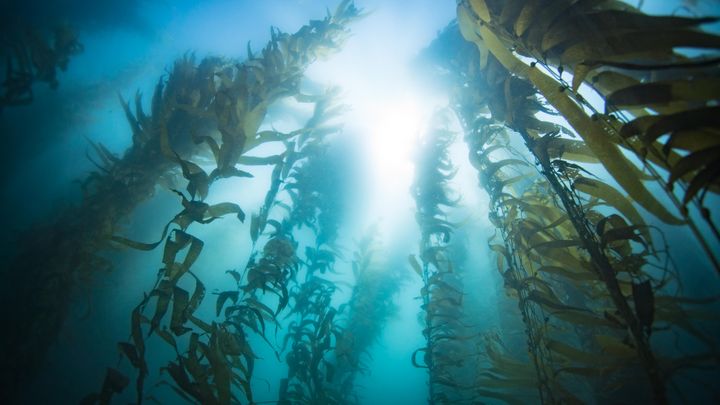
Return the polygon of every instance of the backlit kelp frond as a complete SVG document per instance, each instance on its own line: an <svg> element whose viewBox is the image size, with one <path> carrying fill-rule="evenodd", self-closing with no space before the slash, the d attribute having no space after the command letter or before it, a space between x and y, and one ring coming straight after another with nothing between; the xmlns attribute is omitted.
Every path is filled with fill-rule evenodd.
<svg viewBox="0 0 720 405"><path fill-rule="evenodd" d="M147 123L140 107L134 115L126 108L136 142L154 146L156 154L182 173L189 197L180 191L182 209L163 230L161 240L151 244L140 243L118 236L112 238L118 243L145 250L164 244L164 267L153 290L137 308L133 315L133 349L127 357L138 372L137 387L138 403L144 398L143 381L148 372L144 362L143 313L151 300L155 303L155 314L150 322L149 334L154 332L174 348L178 358L163 368L172 380L171 386L179 395L204 403L236 403L235 388L252 403L251 381L255 356L249 344L248 333L255 333L265 340L265 321L277 322L276 316L290 303L289 283L295 277L300 263L296 253L297 244L292 235L293 222L270 219L269 212L278 201L277 196L290 172L310 155L309 145L320 143L325 135L336 130L323 126L330 115L328 108L331 94L308 96L299 94L299 84L305 67L320 55L336 49L346 32L345 24L358 16L352 2L344 1L338 8L336 13L302 28L295 34L283 34L273 29L271 41L258 57L249 53L247 62L234 64L216 60L219 68L211 69L203 63L196 69L187 56L175 66L183 76L193 71L210 73L209 81L191 81L189 92L185 87L168 85L166 92L176 96L167 103L153 103L153 111L161 111L167 106L187 115L209 121L204 125L190 126L204 131L188 133L184 144L173 141L179 134L167 126L167 120ZM194 317L181 308L199 305L205 294L199 276L189 270L199 253L203 242L186 232L194 224L208 224L226 214L235 214L242 222L245 218L244 211L236 204L229 202L211 205L203 201L217 179L231 177L253 177L236 165L275 165L270 188L260 215L253 215L250 228L254 251L243 272L229 271L235 279L237 287L217 293L217 317L224 313L224 319L213 323ZM258 131L269 106L283 97L299 97L316 105L315 113L303 128L284 135L275 131ZM246 152L265 142L282 142L286 150L280 155L262 158L247 156ZM194 161L195 149L184 149L183 145L203 145L209 148L214 165L210 171ZM189 292L177 290L177 281L188 276L195 279L199 294L189 298ZM169 327L178 336L191 332L187 350L181 348L186 339L176 340L168 331L167 310L171 304L174 308ZM183 263L174 263L174 252L184 247L177 235L192 242ZM277 297L275 309L262 302L267 292ZM268 238L257 242L268 224L275 228ZM155 94L163 94L161 85Z"/></svg>
<svg viewBox="0 0 720 405"><path fill-rule="evenodd" d="M67 70L70 57L81 53L84 48L73 29L67 25L59 25L53 31L51 36L29 27L17 28L3 27L3 31L0 35L0 55L5 65L5 73L0 94L0 114L4 107L28 104L33 102L33 94L32 87L35 82L45 82L54 90L60 85L57 78L58 70L63 71Z"/></svg>
<svg viewBox="0 0 720 405"><path fill-rule="evenodd" d="M228 271L235 281L235 287L217 293L216 310L217 321L203 320L189 315L182 308L189 307L188 293L175 290L177 281L187 273L200 282L198 276L187 271L191 265L183 263L165 268L158 286L148 297L159 296L149 332L157 330L170 304L179 309L170 319L170 328L177 336L192 332L188 353L198 358L183 357L180 343L166 332L156 332L179 353L177 359L165 368L173 382L175 391L203 403L228 403L233 397L233 389L241 391L248 401L252 401L252 383L255 355L249 343L251 334L259 336L271 346L266 335L266 323L278 324L278 315L288 307L291 299L291 286L302 266L297 253L298 244L293 235L293 229L301 224L287 218L296 218L297 207L305 207L296 198L290 198L282 206L290 211L284 220L268 219L250 230L256 234L253 241L255 250L242 272ZM287 150L278 156L273 181L279 187L269 189L265 202L269 212L280 203L279 196L290 193L302 185L287 180L316 156L307 152L310 145L320 146L328 132L316 131L317 119L310 119L305 127L295 132L284 141ZM243 221L244 215L238 205L229 202L211 205L198 200L190 200L178 191L182 198L183 210L165 227L164 234L173 225L181 228L173 232L183 232L194 223L209 224L223 215L235 214ZM196 179L195 173L205 173L197 164L177 158L190 189ZM162 243L142 244L115 236L116 241L139 249L151 249ZM178 244L168 237L165 241L165 258L172 257L167 251ZM184 260L194 260L200 252L191 246ZM214 182L213 176L202 177L209 190ZM258 236L264 232L268 224L273 230L259 242ZM325 102L332 93L328 93L323 97L318 97L316 103ZM202 375L193 364L198 362L202 365ZM142 385L138 383L138 393L142 392ZM301 140L300 135L311 133ZM212 357L205 353L214 350ZM143 370L139 369L139 375L144 376ZM196 167L194 172L187 167ZM295 183L296 187L285 187ZM139 310L145 309L144 303Z"/></svg>
<svg viewBox="0 0 720 405"><path fill-rule="evenodd" d="M720 36L699 30L701 24L715 22L715 18L685 18L646 15L621 2L575 3L571 1L558 1L551 7L540 7L538 2L500 2L482 0L460 3L458 14L463 36L477 45L484 61L491 53L513 74L527 79L565 118L594 153L608 172L629 195L643 207L667 223L679 223L671 212L662 207L662 203L651 196L636 176L631 176L633 166L621 152L621 148L631 151L641 158L651 178L664 184L670 198L702 244L719 272L720 264L685 208L694 198L700 214L719 238L717 229L711 218L711 211L702 205L705 195L717 189L712 136L713 124L700 118L717 103L714 79L717 74L718 59L713 56L694 56L677 48L716 51L720 46ZM593 106L579 92L583 81L604 97L604 106ZM672 186L678 181L683 184L682 198L677 198ZM536 61L528 64L512 53L511 49ZM571 86L562 77L563 71L573 74ZM663 123L649 129L658 120ZM580 24L587 29L578 30Z"/></svg>
<svg viewBox="0 0 720 405"><path fill-rule="evenodd" d="M202 122L203 118L172 111L170 104L174 102L175 92L169 92L162 81L156 86L152 101L151 115L145 114L140 107L140 96L136 97L135 115L126 107L126 114L133 132L133 143L123 156L115 156L100 144L89 141L88 156L96 163L96 170L90 173L81 184L83 195L80 204L61 210L52 218L38 225L18 242L17 253L5 270L8 278L8 292L1 295L8 305L15 305L24 310L3 312L9 324L15 325L11 333L3 334L4 348L3 374L8 373L7 381L24 380L30 376L62 326L71 299L97 274L110 270L111 266L101 253L118 229L118 224L133 212L140 203L152 197L163 175L172 170L173 162L166 159L161 152L160 137L162 131L170 131L169 141L175 150L186 151L191 150L193 143L184 127ZM182 88L188 80L187 75L172 71L166 83L172 88ZM212 80L207 71L198 71L191 76L194 83ZM10 384L14 390L22 384ZM2 394L12 393L10 388Z"/></svg>
<svg viewBox="0 0 720 405"><path fill-rule="evenodd" d="M560 398L571 398L582 392L573 381L584 378L599 387L588 395L604 396L602 386L615 384L639 362L654 381L654 392L661 402L664 397L663 383L655 374L659 368L650 356L648 337L653 329L653 293L666 289L675 278L675 271L667 258L667 246L662 247L663 236L647 225L626 197L618 190L600 181L581 166L581 162L599 162L596 152L561 134L568 131L556 124L539 120L535 114L546 109L534 96L533 86L508 72L493 56L466 49L447 64L458 70L447 74L456 74L456 107L466 128L466 138L471 148L471 162L479 171L481 183L490 194L494 205L490 220L502 230L504 243L492 247L498 252L499 268L504 275L507 286L517 291L529 330L543 400L551 402ZM557 324L560 332L565 321L574 326L584 346L580 352L611 349L619 357L611 370L616 379L597 380L597 376L608 375L608 370L591 375L587 367L564 367L557 360L558 345L548 344L550 326ZM499 121L518 132L541 167L546 182L535 180L519 171L531 167L508 143L511 133L503 134L504 129L493 121ZM602 327L612 339L589 343L581 336ZM623 352L615 343L628 340L619 330L627 330L633 341L624 346L633 350ZM595 210L599 203L616 210L616 214L608 215L606 208ZM602 276L602 267L612 269L613 277ZM687 328L679 323L670 328L676 333ZM566 335L561 341L572 343L574 338ZM450 41L452 27L443 34ZM643 177L637 169L631 169L634 176ZM574 377L567 376L567 370L575 370ZM608 304L616 308L608 313ZM655 248L653 243L661 243L661 248Z"/></svg>

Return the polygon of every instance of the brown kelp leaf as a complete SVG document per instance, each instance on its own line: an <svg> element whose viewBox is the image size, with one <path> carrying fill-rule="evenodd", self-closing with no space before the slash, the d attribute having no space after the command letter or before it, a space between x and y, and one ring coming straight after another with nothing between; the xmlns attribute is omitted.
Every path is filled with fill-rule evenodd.
<svg viewBox="0 0 720 405"><path fill-rule="evenodd" d="M281 285L281 294L279 294L280 298L278 304L278 306L275 312L275 316L276 316L288 305L290 297L288 290L285 284Z"/></svg>
<svg viewBox="0 0 720 405"><path fill-rule="evenodd" d="M129 385L129 379L119 371L113 368L107 368L106 375L103 384L102 391L100 395L100 403L110 403L113 394L120 393Z"/></svg>
<svg viewBox="0 0 720 405"><path fill-rule="evenodd" d="M209 334L210 332L211 334L213 329L212 326L201 319L196 317L193 315L188 315L188 320L190 321L198 327L204 332Z"/></svg>
<svg viewBox="0 0 720 405"><path fill-rule="evenodd" d="M586 325L592 327L613 327L617 328L618 326L604 318L601 318L589 311L562 310L553 312L553 316L574 325ZM625 329L623 326L621 329Z"/></svg>
<svg viewBox="0 0 720 405"><path fill-rule="evenodd" d="M81 405L110 404L114 394L122 392L129 384L129 379L119 371L113 368L107 368L100 395L96 393L91 394L81 399L80 404Z"/></svg>
<svg viewBox="0 0 720 405"><path fill-rule="evenodd" d="M167 276L173 284L190 269L199 256L204 246L204 242L197 238L183 231L176 229L168 236L163 256L163 262L166 266ZM180 264L176 263L177 256L180 251L188 246L186 256Z"/></svg>
<svg viewBox="0 0 720 405"><path fill-rule="evenodd" d="M703 167L712 165L713 163L720 162L720 147L715 147L707 149L698 152L692 153L684 157L673 166L668 180L668 184L671 185L680 178L689 173L696 170L702 169Z"/></svg>
<svg viewBox="0 0 720 405"><path fill-rule="evenodd" d="M162 243L166 236L170 223L168 223L163 230L163 232L159 241L151 243L144 243L135 241L119 236L112 236L111 239L112 241L129 247L138 250L149 251L154 249Z"/></svg>
<svg viewBox="0 0 720 405"><path fill-rule="evenodd" d="M585 312L589 312L582 308L572 306L563 304L554 294L552 295L542 291L538 290L531 290L528 294L526 299L537 303L549 308L562 311L565 310Z"/></svg>
<svg viewBox="0 0 720 405"><path fill-rule="evenodd" d="M483 397L495 398L505 403L512 405L522 405L527 403L522 400L518 399L516 395L503 392L496 391L492 391L487 389L481 388L474 388L472 391ZM485 385L480 385L478 386L485 387Z"/></svg>
<svg viewBox="0 0 720 405"><path fill-rule="evenodd" d="M580 86L583 82L589 73L600 66L599 64L591 64L583 62L576 65L573 73L572 86L572 91L577 92Z"/></svg>
<svg viewBox="0 0 720 405"><path fill-rule="evenodd" d="M233 303L237 302L239 295L239 291L225 291L218 294L218 298L216 302L216 315L219 316L226 301L230 298Z"/></svg>
<svg viewBox="0 0 720 405"><path fill-rule="evenodd" d="M170 333L169 329L165 328L161 328L156 330L155 331L156 336L157 335L177 351L177 342L172 333Z"/></svg>
<svg viewBox="0 0 720 405"><path fill-rule="evenodd" d="M260 229L263 228L263 224L261 224L261 219L260 215L254 214L252 214L251 217L250 230L250 234L252 242L255 243L259 237Z"/></svg>
<svg viewBox="0 0 720 405"><path fill-rule="evenodd" d="M588 352L583 350L578 349L563 342L550 338L547 339L546 347L552 351L563 356L568 360L572 362L578 362L590 365L597 366L606 365L614 362L613 359L601 354Z"/></svg>
<svg viewBox="0 0 720 405"><path fill-rule="evenodd" d="M174 230L168 238L167 238L163 252L163 256L162 261L166 266L170 266L175 263L177 254L181 250L187 246L191 239L191 235L181 231Z"/></svg>
<svg viewBox="0 0 720 405"><path fill-rule="evenodd" d="M643 236L648 242L652 242L649 231L644 227L645 223L641 215L635 208L630 200L612 187L600 181L584 177L577 177L572 186L577 190L599 199L617 210L632 224L638 226L644 226L641 230Z"/></svg>
<svg viewBox="0 0 720 405"><path fill-rule="evenodd" d="M484 42L501 63L510 71L522 77L527 77L547 99L567 120L601 162L608 172L628 193L637 202L666 223L679 224L683 222L671 214L647 189L634 175L635 171L633 165L623 154L616 144L607 141L607 133L600 123L590 119L580 107L563 92L559 91L557 82L543 73L538 69L531 68L521 61L508 51L502 43L488 27L480 26L479 30Z"/></svg>
<svg viewBox="0 0 720 405"><path fill-rule="evenodd" d="M610 354L622 359L633 359L637 357L637 353L636 350L620 340L614 337L606 335L594 335L595 339L605 353Z"/></svg>
<svg viewBox="0 0 720 405"><path fill-rule="evenodd" d="M261 131L256 133L255 137L249 137L246 141L245 148L244 152L247 152L260 145L269 142L280 142L285 141L297 134L295 132L287 133L282 133L277 131L269 130Z"/></svg>
<svg viewBox="0 0 720 405"><path fill-rule="evenodd" d="M231 213L237 214L238 219L243 223L245 219L245 214L241 208L236 204L228 202L223 202L225 203L220 203L209 206L207 213L210 217L214 217L218 218Z"/></svg>
<svg viewBox="0 0 720 405"><path fill-rule="evenodd" d="M716 128L709 128L705 127L703 128L683 130L674 131L662 147L662 150L665 155L669 155L668 160L671 164L680 159L672 157L672 149L678 149L695 152L717 146L720 146L720 131Z"/></svg>
<svg viewBox="0 0 720 405"><path fill-rule="evenodd" d="M150 296L158 296L157 300L155 312L151 321L151 326L147 336L152 334L154 330L158 327L162 319L167 312L172 295L173 285L169 280L161 280L157 288L150 293Z"/></svg>
<svg viewBox="0 0 720 405"><path fill-rule="evenodd" d="M127 120L131 127L133 134L133 140L138 139L138 140L144 138L144 133L141 127L138 122L138 121L132 113L128 104L122 96L118 93L117 95L127 119Z"/></svg>
<svg viewBox="0 0 720 405"><path fill-rule="evenodd" d="M189 304L189 293L185 290L176 286L173 289L173 308L171 318L171 323L170 328L176 336L180 336L192 329L183 326L187 320L186 311Z"/></svg>
<svg viewBox="0 0 720 405"><path fill-rule="evenodd" d="M632 283L632 290L633 300L635 307L635 311L640 325L644 328L647 335L651 334L654 317L655 306L654 301L654 294L650 280L639 283Z"/></svg>
<svg viewBox="0 0 720 405"><path fill-rule="evenodd" d="M669 16L653 16L638 12L611 8L604 10L586 10L582 18L575 17L554 25L544 34L541 47L542 51L546 52L556 47L561 48L580 42L593 42L598 40L603 41L597 35L598 28L587 29L588 26L597 27L612 27L612 31L619 32L627 32L652 29L658 30L676 29L682 27L693 27L701 24L717 21L713 18L704 18L700 19ZM573 2L565 2L569 5Z"/></svg>
<svg viewBox="0 0 720 405"><path fill-rule="evenodd" d="M176 153L174 154L182 170L183 177L188 180L187 191L193 200L197 194L200 200L204 200L208 195L211 179L201 167L194 163L183 159Z"/></svg>
<svg viewBox="0 0 720 405"><path fill-rule="evenodd" d="M210 398L205 397L198 388L197 385L191 382L189 377L186 372L185 368L182 365L182 361L180 364L173 362L169 362L167 366L161 369L168 372L175 383L179 387L175 391L183 397L186 397L186 394L189 394L200 403L209 403Z"/></svg>
<svg viewBox="0 0 720 405"><path fill-rule="evenodd" d="M131 335L133 342L134 346L137 351L137 355L140 359L144 359L145 347L144 342L144 338L142 334L142 330L141 326L142 316L141 312L147 300L147 298L134 309L131 315Z"/></svg>
<svg viewBox="0 0 720 405"><path fill-rule="evenodd" d="M421 278L423 278L423 273L422 268L415 255L412 254L408 256L408 261L411 267L416 273Z"/></svg>
<svg viewBox="0 0 720 405"><path fill-rule="evenodd" d="M88 138L86 138L95 151L96 155L101 158L102 164L102 168L109 169L113 167L117 163L121 160L111 153L103 144L98 142L94 142Z"/></svg>
<svg viewBox="0 0 720 405"><path fill-rule="evenodd" d="M192 296L190 299L186 309L187 316L192 315L199 306L204 298L205 294L205 288L204 284L200 281L201 280L193 275L195 274L191 273L195 278L196 282L196 286Z"/></svg>
<svg viewBox="0 0 720 405"><path fill-rule="evenodd" d="M489 163L485 169L484 174L488 176L494 175L497 171L503 167L510 165L517 166L530 166L527 162L517 159L505 159L500 161Z"/></svg>
<svg viewBox="0 0 720 405"><path fill-rule="evenodd" d="M584 281L597 280L597 276L591 272L585 270L579 269L577 270L564 267L552 266L541 266L536 270L544 273L557 275L566 278L577 281Z"/></svg>
<svg viewBox="0 0 720 405"><path fill-rule="evenodd" d="M411 361L414 367L419 368L429 368L427 364L427 349L425 348L421 348L416 350L412 353L411 360ZM424 361L422 365L417 361L417 357L418 353L424 353L423 356Z"/></svg>
<svg viewBox="0 0 720 405"><path fill-rule="evenodd" d="M698 172L696 176L694 176L687 189L683 198L683 204L686 205L702 190L709 190L711 186L718 185L720 178L720 161L714 164L709 166ZM703 202L704 194L700 196L700 201Z"/></svg>
<svg viewBox="0 0 720 405"><path fill-rule="evenodd" d="M193 134L193 139L197 144L204 142L208 145L213 155L215 162L217 163L219 158L220 148L216 140L210 136L197 136Z"/></svg>
<svg viewBox="0 0 720 405"><path fill-rule="evenodd" d="M238 272L234 270L227 270L225 273L230 275L235 281L238 286L241 283L242 279L242 275Z"/></svg>
<svg viewBox="0 0 720 405"><path fill-rule="evenodd" d="M560 57L560 65L570 65L589 60L595 61L600 60L626 60L634 58L640 55L670 55L673 47L720 48L720 38L710 33L679 28L659 31L650 29L625 32L604 31L596 33L599 37L592 42L588 41L578 43L565 48Z"/></svg>
<svg viewBox="0 0 720 405"><path fill-rule="evenodd" d="M547 142L545 145L548 155L550 159L561 158L577 162L588 163L597 163L599 162L597 158L583 141L557 137L547 137ZM545 141L546 137L541 138Z"/></svg>
<svg viewBox="0 0 720 405"><path fill-rule="evenodd" d="M637 135L647 148L661 136L669 133L670 137L662 147L663 152L668 155L673 144L685 145L686 149L693 151L703 149L701 145L713 146L718 143L717 134L712 132L711 128L717 128L720 124L720 107L706 107L669 114L641 116L626 124L621 128L620 135L625 138ZM695 145L686 141L696 139ZM683 135L688 133L697 135L690 137ZM682 137L687 138L682 142ZM700 133L702 137L698 139Z"/></svg>
<svg viewBox="0 0 720 405"><path fill-rule="evenodd" d="M632 240L642 244L647 247L645 241L635 232L642 228L635 226L627 226L623 227L615 228L604 231L601 237L601 244L605 246L613 242L622 241L627 241Z"/></svg>
<svg viewBox="0 0 720 405"><path fill-rule="evenodd" d="M698 101L703 102L709 100L720 98L720 79L712 78L702 78L700 79L665 81L639 84L616 91L609 95L606 99L606 104L618 107L625 106L644 106L662 104L667 104L682 101Z"/></svg>
<svg viewBox="0 0 720 405"><path fill-rule="evenodd" d="M562 249L572 247L581 247L581 242L575 238L571 240L555 240L539 243L534 245L529 248L531 250L536 249L534 250L555 249Z"/></svg>
<svg viewBox="0 0 720 405"><path fill-rule="evenodd" d="M200 345L201 350L208 359L212 368L213 372L212 374L217 392L218 398L220 404L229 404L230 402L231 370L225 355L221 352L217 333L214 333L211 338L209 347L201 343Z"/></svg>
<svg viewBox="0 0 720 405"><path fill-rule="evenodd" d="M143 363L140 358L136 350L136 346L130 343L124 342L120 342L117 344L119 349L128 359L133 367L140 370L143 366L142 365Z"/></svg>

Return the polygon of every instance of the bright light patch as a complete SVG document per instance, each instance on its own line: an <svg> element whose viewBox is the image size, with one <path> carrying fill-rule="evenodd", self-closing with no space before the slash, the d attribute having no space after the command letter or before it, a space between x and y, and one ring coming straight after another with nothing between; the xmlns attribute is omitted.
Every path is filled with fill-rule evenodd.
<svg viewBox="0 0 720 405"><path fill-rule="evenodd" d="M416 102L410 99L378 105L378 110L373 114L376 118L376 122L370 122L370 148L372 164L378 171L386 176L385 181L402 180L403 184L412 177L413 169L411 152L421 133L425 118L422 113L421 108Z"/></svg>
<svg viewBox="0 0 720 405"><path fill-rule="evenodd" d="M352 26L353 35L349 38L342 51L328 60L315 62L306 73L311 80L328 85L335 85L341 88L341 101L349 106L350 110L342 116L345 136L357 137L357 156L364 166L361 170L363 175L357 218L356 229L366 229L375 224L379 225L379 232L391 240L396 232L406 232L414 223L414 201L410 192L414 174L413 158L418 142L436 109L446 103L443 96L432 92L413 69L418 53L436 36L436 28L428 29L428 21L435 21L435 27L442 27L453 13L452 8L444 9L451 15L443 16L437 13L437 8L414 6L411 13L404 5L394 6L382 0L373 1L372 13ZM418 24L410 24L415 19Z"/></svg>

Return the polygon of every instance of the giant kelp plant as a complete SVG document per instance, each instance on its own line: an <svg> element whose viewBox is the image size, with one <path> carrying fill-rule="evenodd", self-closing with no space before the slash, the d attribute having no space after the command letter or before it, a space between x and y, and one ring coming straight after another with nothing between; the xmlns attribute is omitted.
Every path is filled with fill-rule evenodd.
<svg viewBox="0 0 720 405"><path fill-rule="evenodd" d="M448 94L449 105L435 114L417 146L413 194L420 244L403 266L419 275L422 344L406 362L427 372L428 403L675 403L720 401L716 380L720 377L718 296L705 296L685 287L690 279L718 280L720 236L716 219L720 172L718 36L701 29L716 18L648 15L617 0L457 0L457 16L422 53L422 62L431 65ZM98 143L90 142L95 170L82 182L83 200L26 233L6 271L2 301L6 330L2 335L3 401L18 403L62 326L72 298L114 264L106 254L108 248L162 252L157 276L129 315L128 338L116 344L122 361L107 370L81 403L109 403L133 381L135 403L178 401L206 404L261 403L259 386L275 384L270 402L285 404L342 404L363 402L359 379L379 362L368 355L392 316L404 277L371 230L360 240L352 259L345 258L347 204L352 187L334 142L341 138L344 107L338 89L309 86L303 72L312 63L339 50L351 24L361 14L352 1L344 0L322 20L313 20L292 35L272 29L270 42L256 54L248 47L246 60L182 57L157 84L147 113L138 92L132 105L119 98L132 131L132 146L119 158ZM208 270L196 264L213 242L200 236L224 217L248 235L246 253L215 289ZM490 240L482 239L453 219L483 207L460 206L466 192L453 184L455 173L467 164L451 155L453 146L468 150L467 166L477 173L478 190L488 197ZM151 243L134 240L121 225L161 185L171 190L178 203ZM503 290L494 304L504 321L499 326L473 308L472 272L491 271ZM260 206L251 208L240 201L209 202L225 180L242 193L260 182L262 169L270 174ZM674 260L677 230L688 233L703 254L696 269ZM475 262L473 251L485 246L493 252L498 272ZM257 362L277 363L276 381L259 381ZM292 130L276 130L289 115L297 124ZM19 86L14 103L26 101L26 89ZM297 104L306 116L287 108Z"/></svg>
<svg viewBox="0 0 720 405"><path fill-rule="evenodd" d="M680 296L676 289L683 270L673 268L662 233L639 214L632 200L662 222L678 225L682 222L648 191L647 182L658 181L670 191L667 201L676 201L684 222L692 228L716 267L715 252L685 207L694 200L711 230L714 226L708 209L702 206L703 197L714 187L705 162L697 162L695 153L710 154L702 143L674 143L676 133L716 130L701 123L664 115L669 108L675 114L690 114L701 106L697 104L718 96L670 89L698 85L717 68L705 58L691 58L673 51L678 46L717 48L716 37L693 28L709 19L649 17L620 2L577 3L561 1L543 9L538 2L471 2L458 4L459 28L450 27L442 36L457 53L441 63L454 77L456 106L467 133L472 160L492 201L491 220L502 232L504 243L493 248L501 254L500 269L508 287L516 291L528 330L529 346L536 368L542 402L588 401L593 397L616 401L632 392L643 400L668 402L668 383L682 399L683 394L673 379L690 368L717 365L717 353L713 339L705 336L682 315L694 301ZM698 354L671 359L657 347L671 338L658 336L658 331L693 335L677 343ZM601 113L578 91L584 79L595 86L603 75L607 86L598 89L605 98L606 114ZM628 196L582 167L582 163L599 163ZM672 70L674 78L655 84L640 84L653 70ZM686 175L687 186L681 200L676 199L669 186ZM561 115L572 128L539 117L538 112ZM625 115L609 113L624 105L633 107L625 112L638 117L622 125ZM649 139L638 129L642 122L658 123ZM653 32L673 32L672 39L644 41ZM458 29L475 49L450 39ZM540 177L534 181L525 171L536 162ZM527 146L527 153L518 153L518 142L510 139L512 132ZM594 28L574 36L579 21ZM640 156L640 168L621 148ZM571 85L562 80L563 71L574 73ZM647 398L638 392L638 384L647 384ZM568 335L563 323L570 323L575 334ZM667 182L660 177L660 169L670 172ZM665 144L657 142L661 135L671 133ZM678 154L680 147L691 153ZM628 377L644 373L646 378Z"/></svg>
<svg viewBox="0 0 720 405"><path fill-rule="evenodd" d="M81 281L109 266L100 253L113 240L143 249L153 248L164 242L165 234L159 242L148 245L134 243L118 236L117 224L141 202L151 196L158 181L166 174L180 173L187 181L188 198L180 192L183 208L166 227L164 234L174 224L180 229L173 229L165 248L166 263L172 271L175 255L186 246L191 247L191 254L185 258L179 270L161 285L171 291L178 278L187 273L203 244L184 231L192 222L207 223L232 212L244 221L245 213L233 203L210 206L202 202L214 181L221 178L251 176L235 165L274 165L276 174L267 201L269 209L280 182L279 176L296 160L295 138L304 139L321 123L318 118L308 123L308 128L287 134L271 131L258 131L268 107L281 98L296 96L300 102L317 102L315 97L300 94L299 88L304 68L315 59L338 48L344 35L347 23L358 15L352 3L343 2L334 14L305 26L292 35L273 30L270 43L256 56L249 50L245 63L209 58L196 65L194 58L186 56L177 61L168 79L159 81L152 99L150 115L142 111L140 94L136 95L135 112L121 99L133 132L133 144L123 157L115 157L100 145L93 145L97 151L98 169L83 182L84 197L79 207L69 208L47 223L40 225L19 242L18 252L6 272L8 276L2 304L21 310L3 312L4 323L15 326L3 335L2 368L5 387L2 395L10 398L33 375L62 324L72 295ZM248 151L266 142L284 142L288 152L265 158L243 156ZM191 159L202 151L201 147L208 148L216 166L208 173ZM268 213L265 209L252 221L255 234L266 226ZM136 333L136 365L144 375L142 345ZM189 302L196 306L203 293L199 282L197 296ZM274 243L275 248L282 250L284 243ZM139 322L139 309L134 318Z"/></svg>

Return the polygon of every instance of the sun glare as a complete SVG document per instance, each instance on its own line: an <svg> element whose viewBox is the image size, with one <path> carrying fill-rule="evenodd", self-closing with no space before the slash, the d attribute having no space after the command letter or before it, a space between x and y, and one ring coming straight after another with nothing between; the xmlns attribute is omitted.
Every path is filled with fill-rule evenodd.
<svg viewBox="0 0 720 405"><path fill-rule="evenodd" d="M402 180L406 183L412 176L413 170L411 151L421 133L424 120L420 106L412 100L408 99L379 105L375 113L376 121L369 123L371 158L373 166L386 177L385 181Z"/></svg>

